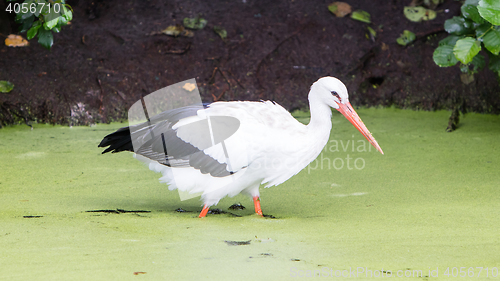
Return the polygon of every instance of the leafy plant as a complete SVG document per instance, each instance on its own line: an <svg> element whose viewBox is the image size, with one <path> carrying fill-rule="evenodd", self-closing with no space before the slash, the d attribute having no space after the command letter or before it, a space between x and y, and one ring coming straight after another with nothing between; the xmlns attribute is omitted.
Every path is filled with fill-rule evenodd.
<svg viewBox="0 0 500 281"><path fill-rule="evenodd" d="M404 29L403 34L401 34L399 38L396 39L397 43L403 46L405 46L411 43L416 39L416 35L412 32L408 30L405 30Z"/></svg>
<svg viewBox="0 0 500 281"><path fill-rule="evenodd" d="M434 52L433 59L436 64L441 67L446 67L453 66L460 62L460 68L463 73L471 76L486 65L484 56L478 53L484 48L489 58L489 69L496 72L500 78L500 1L496 0L466 0L461 8L462 16L456 16L445 21L444 28L450 35L439 42L439 45Z"/></svg>
<svg viewBox="0 0 500 281"><path fill-rule="evenodd" d="M7 5L6 11L12 13L12 12L16 13L16 22L20 24L19 33L27 32L27 39L30 40L36 36L38 36L38 42L45 48L50 49L53 44L53 36L52 32L60 33L61 27L67 25L73 18L72 8L62 0L26 0L21 3L14 3L15 0L7 0L9 3Z"/></svg>

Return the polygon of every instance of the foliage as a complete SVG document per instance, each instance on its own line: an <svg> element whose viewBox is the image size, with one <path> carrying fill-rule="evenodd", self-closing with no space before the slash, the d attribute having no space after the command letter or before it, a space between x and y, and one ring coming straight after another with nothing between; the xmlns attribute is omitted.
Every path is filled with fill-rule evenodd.
<svg viewBox="0 0 500 281"><path fill-rule="evenodd" d="M343 17L351 13L352 11L351 6L348 4L344 2L334 2L328 5L328 10L336 16L339 17Z"/></svg>
<svg viewBox="0 0 500 281"><path fill-rule="evenodd" d="M194 35L194 33L193 32L186 29L181 25L179 24L175 24L177 25L172 25L167 27L166 29L162 30L162 34L163 33L167 35L176 37L180 35L182 36L189 37L193 37Z"/></svg>
<svg viewBox="0 0 500 281"><path fill-rule="evenodd" d="M370 38L372 38L373 42L376 36L376 31L372 28L369 26L367 26L367 30L369 31L369 33Z"/></svg>
<svg viewBox="0 0 500 281"><path fill-rule="evenodd" d="M38 42L45 48L50 49L53 44L53 36L52 32L60 33L61 27L67 25L69 21L71 21L73 16L72 9L64 0L25 0L21 3L14 3L15 0L7 0L8 2L6 12L16 13L16 22L20 24L19 33L27 32L27 39L30 40L36 36L38 37Z"/></svg>
<svg viewBox="0 0 500 281"><path fill-rule="evenodd" d="M2 81L4 80L0 81L0 92L2 93L6 93L10 92L14 88L14 84L8 81Z"/></svg>
<svg viewBox="0 0 500 281"><path fill-rule="evenodd" d="M404 9L404 13L405 17L411 21L415 22L426 21L432 20L436 18L436 13L435 11L431 9L427 9L421 6L415 7L406 6Z"/></svg>
<svg viewBox="0 0 500 281"><path fill-rule="evenodd" d="M413 42L416 38L415 34L412 32L408 30L404 30L403 32L397 40L396 40L398 44L405 46Z"/></svg>
<svg viewBox="0 0 500 281"><path fill-rule="evenodd" d="M213 28L214 32L220 36L223 40L227 38L227 31L222 27L218 26L214 26Z"/></svg>
<svg viewBox="0 0 500 281"><path fill-rule="evenodd" d="M478 52L485 50L489 58L489 69L496 72L500 78L500 59L499 55L500 51L500 1L496 0L466 0L461 8L462 16L456 16L445 21L444 28L450 35L439 42L439 45L434 52L433 57L434 61L438 66L443 67L453 66L460 62L460 69L465 74L471 75L480 69L485 66L485 57Z"/></svg>
<svg viewBox="0 0 500 281"><path fill-rule="evenodd" d="M202 29L206 26L207 22L207 20L198 16L199 17L191 18L184 18L183 23L186 28L195 29Z"/></svg>
<svg viewBox="0 0 500 281"><path fill-rule="evenodd" d="M367 23L371 23L371 17L369 13L363 10L356 10L358 11L354 11L351 15L351 18L355 20L361 21Z"/></svg>

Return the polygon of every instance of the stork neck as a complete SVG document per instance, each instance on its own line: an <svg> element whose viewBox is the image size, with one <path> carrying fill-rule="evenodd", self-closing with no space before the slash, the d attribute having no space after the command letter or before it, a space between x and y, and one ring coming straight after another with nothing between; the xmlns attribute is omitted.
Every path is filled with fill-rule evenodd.
<svg viewBox="0 0 500 281"><path fill-rule="evenodd" d="M332 115L331 109L328 105L321 101L314 99L315 98L310 98L309 102L311 118L307 128L313 132L317 132L321 131L329 135L332 125L331 119Z"/></svg>

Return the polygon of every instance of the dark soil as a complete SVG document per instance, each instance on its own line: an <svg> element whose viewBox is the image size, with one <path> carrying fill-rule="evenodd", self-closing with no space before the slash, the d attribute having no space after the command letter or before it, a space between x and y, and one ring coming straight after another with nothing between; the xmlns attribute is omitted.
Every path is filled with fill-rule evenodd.
<svg viewBox="0 0 500 281"><path fill-rule="evenodd" d="M403 16L403 7L412 1L395 1L369 0L347 1L353 8L367 10L372 16L371 27L378 32L374 41L367 38L367 24L348 18L337 18L328 11L327 6L331 1L263 1L249 0L227 1L174 1L152 0L137 1L67 0L74 9L74 20L55 35L54 45L49 52L32 39L30 47L20 48L0 47L0 80L7 80L15 84L14 90L6 94L0 93L0 125L28 121L68 124L84 124L125 119L129 106L145 95L172 84L195 77L205 103L217 100L274 100L291 110L307 108L307 94L310 85L320 77L329 75L339 77L349 87L351 104L371 106L379 105L428 110L451 109L464 102L468 111L500 113L500 87L495 75L486 69L477 74L472 85L463 85L458 67L440 68L433 63L432 54L439 40L447 36L442 27L445 20L459 14L461 2L448 0L436 9L441 10L435 20L419 23L410 22ZM172 37L156 33L173 24L181 23L184 18L199 15L207 19L209 24L202 30L194 31L194 37ZM2 36L18 29L13 14L5 14L5 1L0 1L0 19ZM396 38L406 29L416 33L418 41L407 47L396 45ZM215 25L224 27L229 35L224 41L212 30Z"/></svg>

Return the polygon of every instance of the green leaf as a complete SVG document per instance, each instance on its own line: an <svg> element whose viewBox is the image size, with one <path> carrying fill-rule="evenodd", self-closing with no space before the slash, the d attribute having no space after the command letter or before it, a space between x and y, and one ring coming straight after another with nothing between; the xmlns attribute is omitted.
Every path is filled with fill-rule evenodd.
<svg viewBox="0 0 500 281"><path fill-rule="evenodd" d="M404 9L404 14L407 19L414 22L419 22L423 20L427 21L428 20L433 20L436 16L436 12L430 9L426 9L426 8L420 6L416 7L405 6Z"/></svg>
<svg viewBox="0 0 500 281"><path fill-rule="evenodd" d="M49 5L47 5L48 3L45 5L44 5L42 9L38 11L44 16L47 15L50 13L51 9L49 9Z"/></svg>
<svg viewBox="0 0 500 281"><path fill-rule="evenodd" d="M466 18L470 19L473 21L477 23L484 23L484 20L479 13L476 5L466 5L464 4L461 8L462 15Z"/></svg>
<svg viewBox="0 0 500 281"><path fill-rule="evenodd" d="M460 67L459 67L461 71L461 72L466 74L470 72L469 66L466 64L460 64Z"/></svg>
<svg viewBox="0 0 500 281"><path fill-rule="evenodd" d="M484 68L485 64L485 59L483 55L479 54L477 54L472 60L471 64L474 66L473 72L475 73L483 68Z"/></svg>
<svg viewBox="0 0 500 281"><path fill-rule="evenodd" d="M197 17L193 18L184 18L183 23L185 27L192 29L202 29L206 26L207 22L207 20L203 18Z"/></svg>
<svg viewBox="0 0 500 281"><path fill-rule="evenodd" d="M476 27L475 33L478 40L483 41L483 37L485 33L489 31L492 25L488 22L486 22Z"/></svg>
<svg viewBox="0 0 500 281"><path fill-rule="evenodd" d="M223 28L219 26L214 26L213 28L214 32L218 34L222 39L225 39L227 36L227 31Z"/></svg>
<svg viewBox="0 0 500 281"><path fill-rule="evenodd" d="M471 62L474 57L478 54L481 49L480 43L479 41L475 39L470 37L468 37L458 40L454 48L453 47L453 52L458 60L464 64L467 64Z"/></svg>
<svg viewBox="0 0 500 281"><path fill-rule="evenodd" d="M56 33L59 33L61 29L61 25L59 21L58 24L50 30L54 32Z"/></svg>
<svg viewBox="0 0 500 281"><path fill-rule="evenodd" d="M486 33L482 39L485 46L489 51L495 55L498 55L500 51L500 30L497 26L497 28L492 29Z"/></svg>
<svg viewBox="0 0 500 281"><path fill-rule="evenodd" d="M493 71L496 72L500 72L500 57L498 56L493 55L490 53L488 53L489 59L489 63L488 68Z"/></svg>
<svg viewBox="0 0 500 281"><path fill-rule="evenodd" d="M433 59L436 64L441 67L447 67L456 65L458 61L455 56L453 52L453 46L447 45L443 45L436 48L436 49L433 54Z"/></svg>
<svg viewBox="0 0 500 281"><path fill-rule="evenodd" d="M27 12L29 13L24 13L20 12L21 16L21 19L24 20L34 15L32 14L34 13Z"/></svg>
<svg viewBox="0 0 500 281"><path fill-rule="evenodd" d="M22 24L19 29L19 33L22 33L27 31L32 25L35 17L34 16L30 16L32 17L27 18Z"/></svg>
<svg viewBox="0 0 500 281"><path fill-rule="evenodd" d="M469 20L462 17L461 17L456 16L451 19L446 20L444 26L445 29L448 33L456 35L462 35L470 33L472 33L472 22Z"/></svg>
<svg viewBox="0 0 500 281"><path fill-rule="evenodd" d="M67 8L66 9L66 5L63 5L62 8L62 16L66 21L67 22L72 20L73 16L73 14L71 10Z"/></svg>
<svg viewBox="0 0 500 281"><path fill-rule="evenodd" d="M435 19L437 15L437 14L434 10L428 9L426 11L426 17L425 15L422 19L426 21Z"/></svg>
<svg viewBox="0 0 500 281"><path fill-rule="evenodd" d="M50 30L55 27L58 23L59 22L59 18L55 18L49 21L46 21L43 25L45 30Z"/></svg>
<svg viewBox="0 0 500 281"><path fill-rule="evenodd" d="M23 14L19 13L17 15L16 13L15 21L16 23L20 23L24 20L22 20L22 15Z"/></svg>
<svg viewBox="0 0 500 281"><path fill-rule="evenodd" d="M174 36L174 37L178 36L184 31L184 27L179 24L175 24L177 25L172 25L167 27L166 29L162 30L162 34L163 33L170 36Z"/></svg>
<svg viewBox="0 0 500 281"><path fill-rule="evenodd" d="M63 16L59 17L58 27L59 26L61 27L67 25L68 21L67 20L64 16Z"/></svg>
<svg viewBox="0 0 500 281"><path fill-rule="evenodd" d="M72 11L68 10L67 12L63 14L63 16L67 21L71 21L73 19L73 15Z"/></svg>
<svg viewBox="0 0 500 281"><path fill-rule="evenodd" d="M464 3L464 5L472 5L477 6L480 0L466 0Z"/></svg>
<svg viewBox="0 0 500 281"><path fill-rule="evenodd" d="M438 44L440 46L447 45L453 47L454 47L456 43L459 39L463 38L463 36L449 35L449 36L441 40Z"/></svg>
<svg viewBox="0 0 500 281"><path fill-rule="evenodd" d="M369 26L367 26L367 28L370 34L373 38L375 38L377 33L376 32L374 29Z"/></svg>
<svg viewBox="0 0 500 281"><path fill-rule="evenodd" d="M357 10L352 13L351 16L352 19L367 23L371 23L371 17L369 13L365 11L361 10Z"/></svg>
<svg viewBox="0 0 500 281"><path fill-rule="evenodd" d="M14 84L8 81L0 81L0 92L4 93L8 93L9 92L14 88Z"/></svg>
<svg viewBox="0 0 500 281"><path fill-rule="evenodd" d="M478 5L478 10L480 15L485 19L494 25L500 25L500 1L496 0L481 0Z"/></svg>
<svg viewBox="0 0 500 281"><path fill-rule="evenodd" d="M474 72L478 72L476 71L480 70L485 67L486 63L485 62L485 57L483 55L479 54L477 54L473 59L471 63L474 67Z"/></svg>
<svg viewBox="0 0 500 281"><path fill-rule="evenodd" d="M427 10L423 7L415 7L405 6L404 9L404 14L407 19L414 22L420 22L425 15L425 10Z"/></svg>
<svg viewBox="0 0 500 281"><path fill-rule="evenodd" d="M406 30L405 29L402 35L396 40L398 44L405 46L413 42L416 38L415 34L413 32Z"/></svg>
<svg viewBox="0 0 500 281"><path fill-rule="evenodd" d="M30 40L35 37L38 32L39 29L42 25L40 21L39 20L35 22L32 27L28 30L27 35L27 39Z"/></svg>
<svg viewBox="0 0 500 281"><path fill-rule="evenodd" d="M337 4L333 3L329 5L328 4L328 9L331 13L335 14L337 12L338 8Z"/></svg>
<svg viewBox="0 0 500 281"><path fill-rule="evenodd" d="M34 0L28 0L21 4L21 8L19 14L21 14L21 19L24 20L32 16L34 14L29 11L29 7L33 2L34 4ZM23 14L22 9L23 4L25 4L24 6L28 8L28 12Z"/></svg>
<svg viewBox="0 0 500 281"><path fill-rule="evenodd" d="M46 30L50 30L55 26L56 26L59 20L57 19L60 17L60 13L55 12L55 5L51 5L50 10L46 13L43 15L44 21L44 27Z"/></svg>
<svg viewBox="0 0 500 281"><path fill-rule="evenodd" d="M50 50L50 49L53 44L53 36L51 31L40 28L38 34L38 42L44 47Z"/></svg>
<svg viewBox="0 0 500 281"><path fill-rule="evenodd" d="M37 18L39 17L42 9L41 8L38 4L37 2L36 5L36 10L34 14ZM41 3L43 1L36 1Z"/></svg>

